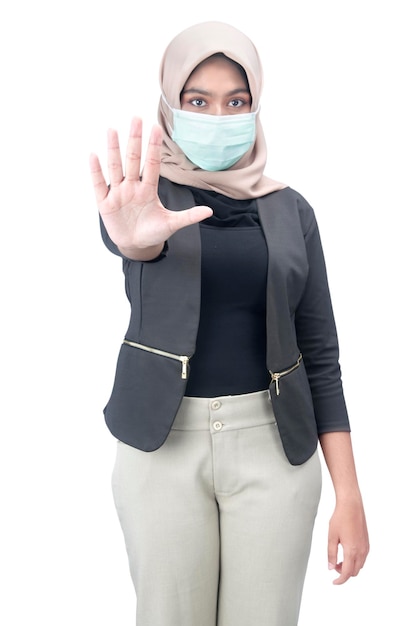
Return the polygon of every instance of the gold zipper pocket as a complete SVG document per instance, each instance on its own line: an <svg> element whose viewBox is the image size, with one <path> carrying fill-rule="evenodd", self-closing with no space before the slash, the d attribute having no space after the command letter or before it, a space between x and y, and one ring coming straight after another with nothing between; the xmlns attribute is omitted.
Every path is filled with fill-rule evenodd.
<svg viewBox="0 0 418 626"><path fill-rule="evenodd" d="M123 343L136 348L155 354L176 360L180 361L182 365L181 374L181 379L187 379L188 371L188 366L190 357L186 356L178 355L172 353L148 346L124 339Z"/></svg>
<svg viewBox="0 0 418 626"><path fill-rule="evenodd" d="M280 394L279 382L281 378L289 374L295 370L299 367L302 360L302 354L300 353L298 358L295 364L289 368L283 371L279 372L273 372L269 370L271 377L271 382L275 382L276 394L278 397Z"/></svg>

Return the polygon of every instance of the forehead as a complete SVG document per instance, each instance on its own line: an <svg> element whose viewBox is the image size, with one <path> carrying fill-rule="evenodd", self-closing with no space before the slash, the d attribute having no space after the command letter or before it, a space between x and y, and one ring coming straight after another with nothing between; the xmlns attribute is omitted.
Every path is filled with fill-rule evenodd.
<svg viewBox="0 0 418 626"><path fill-rule="evenodd" d="M215 54L204 60L196 66L189 76L184 86L191 85L192 82L210 79L216 79L217 76L241 83L244 88L249 90L248 82L246 74L244 70L239 64L222 54Z"/></svg>

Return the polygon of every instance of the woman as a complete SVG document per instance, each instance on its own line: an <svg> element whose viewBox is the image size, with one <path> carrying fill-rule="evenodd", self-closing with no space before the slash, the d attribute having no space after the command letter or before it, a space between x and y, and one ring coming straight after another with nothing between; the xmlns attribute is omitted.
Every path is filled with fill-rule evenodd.
<svg viewBox="0 0 418 626"><path fill-rule="evenodd" d="M259 113L262 73L256 48L244 34L227 24L212 22L192 26L173 39L161 60L159 123L153 128L141 176L141 119L132 120L124 173L116 131L108 131L109 187L105 180L97 156L91 156L91 168L105 245L122 258L132 315L120 352L113 390L105 411L107 426L119 441L113 479L114 496L125 539L137 600L137 624L143 626L296 626L321 486L321 471L317 448L319 439L336 493L336 506L329 525L328 566L338 572L335 584L343 583L362 569L368 550L367 527L356 474L338 359L338 344L318 229L311 206L295 190L265 176L266 149ZM343 562L337 563L337 547L343 548Z"/></svg>

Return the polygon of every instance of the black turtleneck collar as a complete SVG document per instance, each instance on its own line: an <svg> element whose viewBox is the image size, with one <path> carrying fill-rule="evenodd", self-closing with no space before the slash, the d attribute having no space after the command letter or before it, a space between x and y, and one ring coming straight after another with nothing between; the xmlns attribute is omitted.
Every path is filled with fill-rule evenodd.
<svg viewBox="0 0 418 626"><path fill-rule="evenodd" d="M212 216L201 222L205 225L224 227L232 227L236 226L243 227L250 227L259 226L258 210L256 200L252 199L237 200L223 195L214 191L198 189L190 186L189 188L193 195L196 205L202 205L211 207L214 212Z"/></svg>

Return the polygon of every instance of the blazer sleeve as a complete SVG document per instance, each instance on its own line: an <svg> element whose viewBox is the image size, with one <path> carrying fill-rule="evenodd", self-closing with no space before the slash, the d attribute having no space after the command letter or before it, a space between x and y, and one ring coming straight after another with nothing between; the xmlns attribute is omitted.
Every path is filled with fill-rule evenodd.
<svg viewBox="0 0 418 626"><path fill-rule="evenodd" d="M311 391L317 425L318 434L336 431L350 431L349 419L343 390L339 360L339 347L323 251L318 227L314 212L305 236L305 241L309 270L304 292L295 313L295 322L298 345L302 353Z"/></svg>
<svg viewBox="0 0 418 626"><path fill-rule="evenodd" d="M111 240L105 227L102 219L99 213L100 229L101 235L103 242L108 249L108 250L114 254L123 258L123 256L118 248L115 243Z"/></svg>

